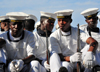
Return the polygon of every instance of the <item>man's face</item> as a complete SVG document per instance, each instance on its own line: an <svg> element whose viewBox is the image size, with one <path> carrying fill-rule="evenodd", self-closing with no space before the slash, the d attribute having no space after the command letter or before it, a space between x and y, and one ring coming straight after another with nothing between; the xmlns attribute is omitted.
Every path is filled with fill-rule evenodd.
<svg viewBox="0 0 100 72"><path fill-rule="evenodd" d="M11 32L12 36L17 37L19 37L21 34L23 30L23 26L22 22L12 22L11 21L10 26L12 33Z"/></svg>
<svg viewBox="0 0 100 72"><path fill-rule="evenodd" d="M52 31L52 30L54 26L54 22L56 21L49 19L47 19L43 21L43 26L45 30L45 27L48 31Z"/></svg>
<svg viewBox="0 0 100 72"><path fill-rule="evenodd" d="M93 28L97 27L98 19L98 17L89 17L91 18L87 18L85 21L89 24L87 25L91 28Z"/></svg>
<svg viewBox="0 0 100 72"><path fill-rule="evenodd" d="M58 24L61 30L65 32L69 29L70 25L70 24L72 21L72 19L60 18L58 18Z"/></svg>
<svg viewBox="0 0 100 72"><path fill-rule="evenodd" d="M5 30L3 31L8 31L9 29L9 22L1 22L1 28Z"/></svg>

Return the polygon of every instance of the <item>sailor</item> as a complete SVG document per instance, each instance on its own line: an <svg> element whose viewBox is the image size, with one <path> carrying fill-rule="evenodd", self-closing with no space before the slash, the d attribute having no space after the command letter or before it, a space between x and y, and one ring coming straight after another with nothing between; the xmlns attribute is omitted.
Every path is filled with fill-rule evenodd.
<svg viewBox="0 0 100 72"><path fill-rule="evenodd" d="M100 9L96 8L90 8L88 9L87 9L81 12L81 16L82 14L85 18L85 20L87 24L80 26L80 29L84 30L86 32L87 30L87 33L91 36L93 35L90 33L95 32L95 33L99 32L99 28L97 27L98 21L98 15L97 17L98 11Z"/></svg>
<svg viewBox="0 0 100 72"><path fill-rule="evenodd" d="M58 72L59 70L60 69L64 67L66 68L66 72L67 72L68 69L68 72L73 72L73 69L77 69L75 68L77 67L75 63L77 62L81 62L82 60L82 56L81 58L82 54L79 52L77 52L77 45L78 41L77 43L78 33L77 35L78 31L77 33L78 29L76 28L71 26L72 20L72 16L73 10L72 9L68 9L64 10L56 11L55 14L57 14L59 29L58 29L50 35L50 43L49 47L51 52L50 62L50 66L51 72ZM94 49L96 49L98 44L97 41L90 37L89 35L82 31L80 31L80 39L84 42L88 43L90 46L88 51L91 52L91 56L92 54L92 52L96 50Z"/></svg>
<svg viewBox="0 0 100 72"><path fill-rule="evenodd" d="M7 62L5 63L8 68L9 69L5 69L9 71L6 72L21 72L19 71L25 72L26 68L27 70L29 66L27 65L31 65L29 63L33 60L35 59L35 55L34 55L33 51L35 47L35 44L34 37L33 33L25 30L23 30L23 21L26 17L28 15L22 12L10 12L5 15L9 16L10 21L11 19L10 26L10 30L7 32L1 34L0 37L1 38L3 38L6 42L5 46L4 47L5 50L7 54L6 56L7 58L5 61Z"/></svg>
<svg viewBox="0 0 100 72"><path fill-rule="evenodd" d="M97 27L97 24L98 24L98 16L97 16L99 11L98 11L99 9L98 8L89 8L81 12L81 15L83 15L87 24L85 24L80 26L80 29L84 31L88 34L93 38L98 41L98 48L97 48L97 52L94 53L94 58L97 63L97 65L100 65L99 57L98 57L98 54L100 54L100 29ZM82 51L84 53L85 56L88 52L87 51L89 49L89 45L87 45L86 43L82 43L83 46L85 45L85 46ZM92 61L90 65L88 65L88 63L85 64L85 67L90 69L90 70L87 69L87 71L86 72L91 72L91 69L93 68L94 65L92 65ZM95 55L96 55L96 59L95 59ZM86 53L87 52L87 53ZM100 55L99 55L100 56Z"/></svg>
<svg viewBox="0 0 100 72"><path fill-rule="evenodd" d="M36 26L37 30L35 33L34 31L35 43L36 41L35 46L35 52L34 52L37 58L36 61L32 61L33 66L32 67L34 68L33 72L35 71L36 72L45 72L50 70L49 59L49 53L48 49L49 45L49 37L52 32L53 26L54 28L54 23L57 16L55 15L57 14L46 12L40 11L41 14L40 21L36 23L35 28ZM48 59L47 57L48 54Z"/></svg>
<svg viewBox="0 0 100 72"><path fill-rule="evenodd" d="M33 32L34 30L35 22L36 24L37 20L36 16L32 15L33 14L28 14L28 15L25 20L24 23L24 30L27 30Z"/></svg>
<svg viewBox="0 0 100 72"><path fill-rule="evenodd" d="M0 16L0 20L1 28L1 32L4 32L9 30L10 29L9 25L10 21L8 16Z"/></svg>

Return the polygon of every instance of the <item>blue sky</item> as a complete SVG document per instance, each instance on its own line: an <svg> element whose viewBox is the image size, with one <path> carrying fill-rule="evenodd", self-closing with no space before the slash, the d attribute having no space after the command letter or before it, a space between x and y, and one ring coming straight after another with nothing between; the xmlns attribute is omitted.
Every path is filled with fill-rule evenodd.
<svg viewBox="0 0 100 72"><path fill-rule="evenodd" d="M54 13L55 11L67 9L73 9L74 11L72 17L73 21L71 25L75 27L77 27L78 22L80 25L85 24L86 24L85 19L80 13L84 10L90 8L99 8L99 12L100 10L100 0L0 0L0 16L3 16L7 14L5 13L12 12L24 12L28 14L32 14L36 16L39 22L40 18L40 11L49 12ZM98 20L98 26L100 29L100 23ZM57 20L56 19L55 25L57 24ZM52 30L55 31L55 28ZM98 14L99 16L100 14L100 13Z"/></svg>

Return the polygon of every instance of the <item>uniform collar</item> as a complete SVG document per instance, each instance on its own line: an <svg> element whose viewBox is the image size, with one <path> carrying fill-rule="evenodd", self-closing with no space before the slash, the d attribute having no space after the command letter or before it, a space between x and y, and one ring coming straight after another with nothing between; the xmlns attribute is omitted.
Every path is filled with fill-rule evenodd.
<svg viewBox="0 0 100 72"><path fill-rule="evenodd" d="M66 32L63 32L61 29L60 32L62 36L67 36L71 35L72 31L71 33L71 29L70 27L70 31Z"/></svg>
<svg viewBox="0 0 100 72"><path fill-rule="evenodd" d="M13 42L17 42L23 39L24 37L24 32L23 30L22 35L19 40L11 40L10 35L10 31L8 31L7 34L8 40Z"/></svg>
<svg viewBox="0 0 100 72"><path fill-rule="evenodd" d="M90 31L99 33L99 28L98 27L96 28L91 29L88 25L87 28L87 30Z"/></svg>
<svg viewBox="0 0 100 72"><path fill-rule="evenodd" d="M91 33L92 32L100 33L99 32L99 28L98 27L96 28L91 29L88 25L87 28L87 30L90 36L92 36Z"/></svg>
<svg viewBox="0 0 100 72"><path fill-rule="evenodd" d="M46 37L46 32L43 31L39 28L37 31L37 33L41 36ZM47 31L47 32L48 38L52 32L51 31Z"/></svg>

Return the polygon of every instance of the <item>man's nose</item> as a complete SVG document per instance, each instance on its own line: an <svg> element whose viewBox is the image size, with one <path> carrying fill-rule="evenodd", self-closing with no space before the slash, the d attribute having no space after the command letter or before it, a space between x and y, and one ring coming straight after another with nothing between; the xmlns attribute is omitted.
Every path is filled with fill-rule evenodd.
<svg viewBox="0 0 100 72"><path fill-rule="evenodd" d="M54 26L54 23L51 23L52 26Z"/></svg>
<svg viewBox="0 0 100 72"><path fill-rule="evenodd" d="M63 24L63 21L61 19L60 24Z"/></svg>
<svg viewBox="0 0 100 72"><path fill-rule="evenodd" d="M18 24L17 25L16 23L15 28L18 28Z"/></svg>

